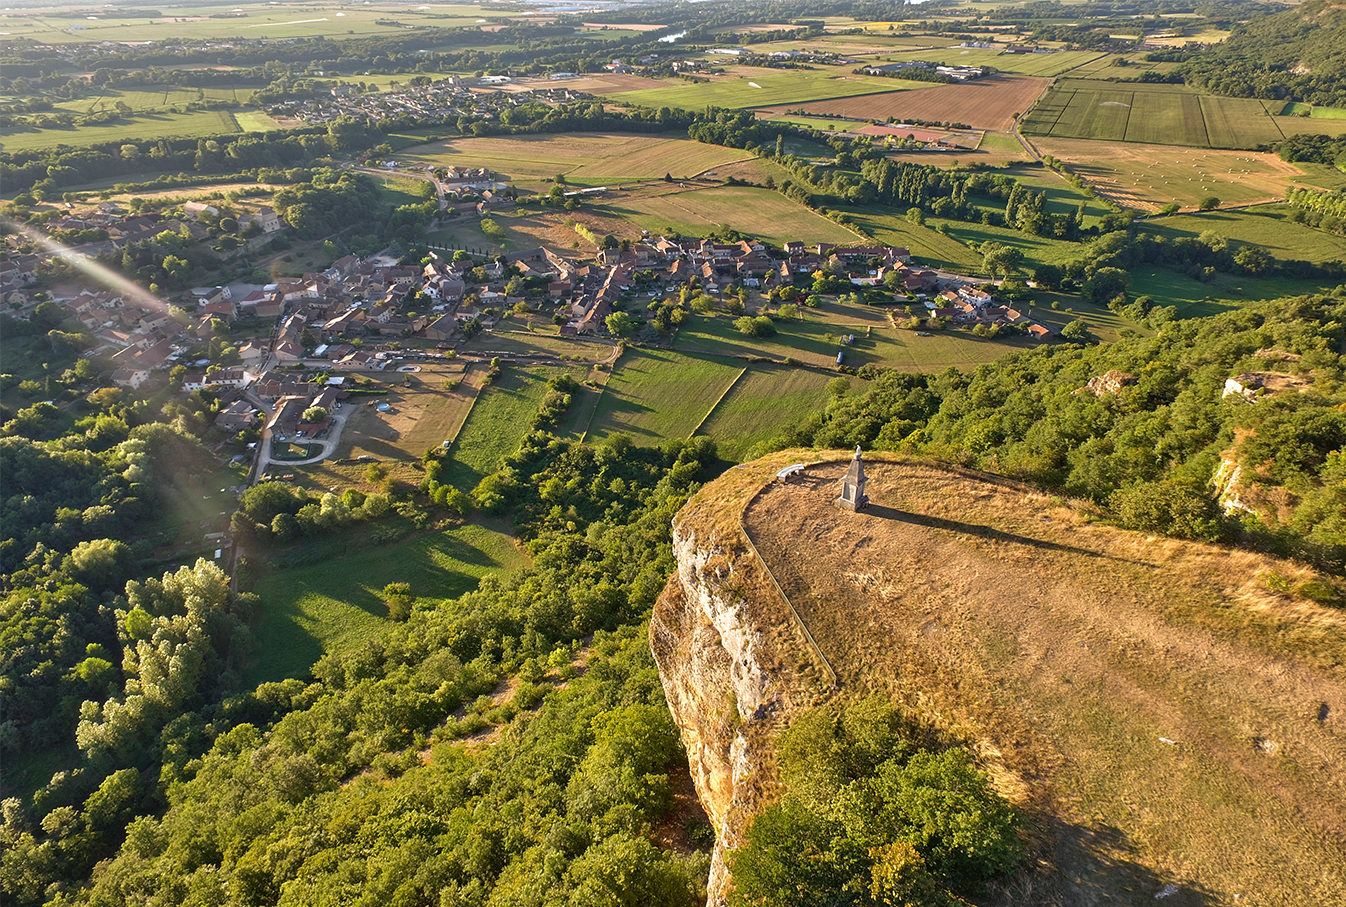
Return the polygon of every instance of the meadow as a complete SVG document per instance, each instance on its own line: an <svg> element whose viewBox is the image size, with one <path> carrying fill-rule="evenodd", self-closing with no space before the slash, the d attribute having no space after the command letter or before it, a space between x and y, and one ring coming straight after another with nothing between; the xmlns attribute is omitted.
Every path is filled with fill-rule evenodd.
<svg viewBox="0 0 1346 907"><path fill-rule="evenodd" d="M497 470L506 456L516 450L526 433L546 390L546 380L560 372L553 368L524 368L503 364L499 378L481 392L478 399L449 449L450 462L445 472L444 483L469 492L487 475ZM573 370L574 377L582 379L587 369Z"/></svg>
<svg viewBox="0 0 1346 907"><path fill-rule="evenodd" d="M1002 72L1018 75L1048 78L1055 77L1097 60L1105 55L1095 51L1060 51L1048 54L1007 54L999 49L963 48L953 46L941 48L893 54L903 60L918 60L953 66L990 66Z"/></svg>
<svg viewBox="0 0 1346 907"><path fill-rule="evenodd" d="M657 445L666 439L690 437L715 404L735 380L743 367L728 358L655 349L628 350L618 362L599 401L587 434L587 440L594 441L619 432L629 434L638 444Z"/></svg>
<svg viewBox="0 0 1346 907"><path fill-rule="evenodd" d="M783 430L811 412L821 411L828 397L825 385L835 376L823 370L754 364L746 370L703 421L696 434L714 438L721 459L732 462L740 462L748 458L755 447L774 438Z"/></svg>
<svg viewBox="0 0 1346 907"><path fill-rule="evenodd" d="M1142 223L1142 230L1167 236L1171 239L1182 237L1195 237L1206 231L1214 231L1237 246L1244 244L1260 246L1277 258L1321 262L1333 260L1346 260L1346 237L1290 221L1289 216L1294 209L1284 205L1266 205L1235 211L1216 211L1152 219Z"/></svg>
<svg viewBox="0 0 1346 907"><path fill-rule="evenodd" d="M237 133L240 129L231 112L226 110L203 110L178 114L168 113L140 114L129 120L112 124L75 126L64 128L21 131L15 128L7 128L0 140L0 149L6 152L19 152L56 146L61 144L77 146L117 141L144 141L162 138L195 138Z"/></svg>
<svg viewBox="0 0 1346 907"><path fill-rule="evenodd" d="M482 576L525 566L527 559L501 527L466 525L447 530L414 536L383 544L370 537L374 531L361 528L310 541L275 556L285 567L263 575L254 588L261 601L253 632L257 643L244 679L249 686L290 677L307 677L312 664L328 653L351 653L382 636L391 626L380 592L390 582L410 582L412 593L422 604L452 598L474 589Z"/></svg>
<svg viewBox="0 0 1346 907"><path fill-rule="evenodd" d="M1247 148L1284 138L1277 120L1261 101L1200 95L1182 85L1125 83L1067 79L1057 82L1021 122L1024 133L1061 138L1075 138L1220 148Z"/></svg>

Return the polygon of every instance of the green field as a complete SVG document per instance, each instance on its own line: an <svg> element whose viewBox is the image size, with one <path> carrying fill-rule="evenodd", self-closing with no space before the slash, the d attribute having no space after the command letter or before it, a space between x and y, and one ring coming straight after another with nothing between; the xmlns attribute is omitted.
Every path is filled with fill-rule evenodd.
<svg viewBox="0 0 1346 907"><path fill-rule="evenodd" d="M669 227L687 235L702 235L720 225L727 225L777 244L789 240L816 242L850 243L857 240L856 235L830 220L772 190L735 186L672 191L662 195L633 195L593 208L598 212L619 216L655 233L667 231Z"/></svg>
<svg viewBox="0 0 1346 907"><path fill-rule="evenodd" d="M714 438L721 458L738 463L749 457L756 446L771 439L806 414L821 410L827 399L826 383L835 376L824 370L763 365L754 365L738 380L702 424L697 433Z"/></svg>
<svg viewBox="0 0 1346 907"><path fill-rule="evenodd" d="M432 601L455 597L476 587L478 581L487 574L523 566L526 560L505 533L473 524L381 545L370 540L368 532L356 530L300 546L299 556L313 555L312 562L264 575L254 590L262 600L253 634L258 642L245 676L247 685L307 675L311 665L328 652L349 653L382 636L391 626L379 591L390 582L408 582L419 601Z"/></svg>
<svg viewBox="0 0 1346 907"><path fill-rule="evenodd" d="M17 152L52 147L62 144L78 146L117 141L144 141L165 138L192 138L227 134L239 132L239 128L230 111L215 110L211 111L193 111L181 114L161 113L139 115L128 121L112 124L23 131L8 127L0 141L0 149L6 152Z"/></svg>
<svg viewBox="0 0 1346 907"><path fill-rule="evenodd" d="M681 83L666 87L610 94L614 100L654 107L669 106L696 110L709 105L728 108L760 107L869 94L920 87L928 87L929 83L854 75L845 67L820 68L812 70L779 70L735 65L727 76L703 83Z"/></svg>
<svg viewBox="0 0 1346 907"><path fill-rule="evenodd" d="M1321 107L1303 103L1292 102L1285 105L1279 115L1283 116L1306 117L1317 119L1346 119L1346 108Z"/></svg>
<svg viewBox="0 0 1346 907"><path fill-rule="evenodd" d="M1238 211L1217 211L1152 219L1143 223L1142 229L1175 239L1181 237L1195 237L1206 231L1213 231L1236 245L1246 244L1260 246L1277 258L1321 262L1333 260L1346 260L1346 237L1290 221L1289 216L1294 209L1285 205L1265 205Z"/></svg>
<svg viewBox="0 0 1346 907"><path fill-rule="evenodd" d="M131 42L234 37L279 39L321 36L335 37L386 35L402 31L405 24L440 27L455 27L481 22L482 10L476 5L439 5L429 11L389 4L357 6L327 2L286 2L273 4L249 4L244 15L236 15L237 4L196 5L163 10L167 14L148 17L100 17L96 15L62 16L39 11L23 15L9 9L0 19L0 29L12 36L47 43ZM395 20L398 24L378 24L379 20Z"/></svg>
<svg viewBox="0 0 1346 907"><path fill-rule="evenodd" d="M1065 51L1048 54L1006 54L996 49L965 48L952 47L893 54L895 59L908 60L919 60L953 66L990 66L1002 72L1017 75L1044 77L1053 77L1090 63L1105 55L1092 51Z"/></svg>
<svg viewBox="0 0 1346 907"><path fill-rule="evenodd" d="M657 444L666 439L689 437L741 371L742 365L720 357L651 349L636 349L625 353L615 367L592 421L586 440L594 441L619 432L629 434L639 444Z"/></svg>
<svg viewBox="0 0 1346 907"><path fill-rule="evenodd" d="M464 491L472 491L482 478L498 469L504 458L519 446L546 391L546 380L559 373L557 369L539 368L520 368L504 364L500 376L495 383L483 389L449 451L451 462L445 472L444 482ZM584 378L584 370L575 370L575 378Z"/></svg>
<svg viewBox="0 0 1346 907"><path fill-rule="evenodd" d="M1272 116L1261 101L1200 95L1180 85L1121 83L1068 79L1056 83L1023 120L1024 133L1061 138L1075 138L1220 148L1246 148L1282 139L1277 117Z"/></svg>

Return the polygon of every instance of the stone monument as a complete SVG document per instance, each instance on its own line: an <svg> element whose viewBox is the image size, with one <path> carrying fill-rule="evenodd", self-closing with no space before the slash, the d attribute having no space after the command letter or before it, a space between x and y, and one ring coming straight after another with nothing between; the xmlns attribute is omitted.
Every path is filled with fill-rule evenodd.
<svg viewBox="0 0 1346 907"><path fill-rule="evenodd" d="M864 470L861 454L861 447L857 445L854 456L845 475L842 480L840 496L835 502L844 509L859 512L870 502L864 490L867 482Z"/></svg>

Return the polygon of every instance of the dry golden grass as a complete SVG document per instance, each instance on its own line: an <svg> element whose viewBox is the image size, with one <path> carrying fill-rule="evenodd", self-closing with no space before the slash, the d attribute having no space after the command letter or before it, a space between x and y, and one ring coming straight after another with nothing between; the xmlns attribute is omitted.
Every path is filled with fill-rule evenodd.
<svg viewBox="0 0 1346 907"><path fill-rule="evenodd" d="M1003 790L1029 813L1034 866L989 901L1042 904L1149 903L1170 882L1179 888L1167 903L1340 904L1346 895L1346 613L1270 590L1265 577L1273 571L1294 585L1311 574L1305 567L1240 550L1138 535L1096 523L1086 509L1005 480L899 459L869 462L871 509L850 515L831 504L846 459L788 452L730 471L691 500L676 522L682 532L723 545L717 582L749 599L782 700L792 708L825 694L785 610L735 538L740 512L757 548L840 677L844 696L880 689L980 752ZM798 479L758 491L792 457L812 463Z"/></svg>

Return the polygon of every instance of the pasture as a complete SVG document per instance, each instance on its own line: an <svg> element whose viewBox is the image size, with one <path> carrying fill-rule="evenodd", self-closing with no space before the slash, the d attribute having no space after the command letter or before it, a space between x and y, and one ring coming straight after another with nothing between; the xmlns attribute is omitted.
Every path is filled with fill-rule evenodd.
<svg viewBox="0 0 1346 907"><path fill-rule="evenodd" d="M1142 223L1142 229L1174 239L1181 237L1195 237L1206 231L1214 231L1235 245L1251 245L1260 246L1277 258L1320 262L1334 260L1346 260L1346 237L1292 222L1288 217L1294 209L1285 205L1268 205L1237 211L1215 211L1153 219Z"/></svg>
<svg viewBox="0 0 1346 907"><path fill-rule="evenodd" d="M826 384L835 376L824 370L753 364L733 385L703 422L697 434L710 437L715 441L721 458L735 463L750 458L754 448L772 439L784 429L812 412L821 411L827 400Z"/></svg>
<svg viewBox="0 0 1346 907"><path fill-rule="evenodd" d="M597 186L620 181L658 178L669 172L678 177L694 175L726 163L751 157L741 150L695 142L685 137L592 133L454 139L412 147L400 153L398 158L445 166L489 168L522 188L541 189L560 173L568 183L583 186Z"/></svg>
<svg viewBox="0 0 1346 907"><path fill-rule="evenodd" d="M919 83L921 87L855 97L832 99L803 104L777 106L758 111L760 115L781 116L801 109L813 115L829 115L884 120L890 117L898 121L917 119L929 122L958 122L979 129L1006 131L1012 129L1015 115L1026 111L1048 86L1048 80L1039 78L1003 76L985 78L966 83L939 85Z"/></svg>
<svg viewBox="0 0 1346 907"><path fill-rule="evenodd" d="M597 440L619 432L628 434L638 444L655 445L668 438L689 438L743 369L741 365L723 357L655 349L637 349L626 352L616 365L594 413L586 439Z"/></svg>
<svg viewBox="0 0 1346 907"><path fill-rule="evenodd" d="M484 388L449 450L450 463L445 471L444 483L469 492L487 475L497 470L506 456L514 451L525 436L546 390L546 380L559 373L558 369L539 367L526 368L503 364L500 376L488 387ZM571 372L578 379L583 379L588 369L576 369Z"/></svg>
<svg viewBox="0 0 1346 907"><path fill-rule="evenodd" d="M261 599L254 630L258 642L244 675L248 686L293 677L305 678L314 663L328 653L350 653L379 638L392 627L379 592L390 582L409 582L418 603L428 604L473 590L484 575L523 567L528 560L505 532L474 524L382 544L372 537L376 529L360 527L303 543L276 556L284 566L262 576L253 589Z"/></svg>
<svg viewBox="0 0 1346 907"><path fill-rule="evenodd" d="M852 67L821 67L810 70L784 70L734 65L725 75L711 77L711 81L695 83L680 82L671 86L613 93L608 96L616 101L654 107L669 106L696 110L709 105L734 109L742 108L798 104L815 100L925 87L927 83L858 75L849 72Z"/></svg>
<svg viewBox="0 0 1346 907"><path fill-rule="evenodd" d="M1064 138L1237 149L1280 140L1284 134L1262 101L1201 95L1177 84L1121 83L1068 79L1057 82L1020 124L1026 134Z"/></svg>
<svg viewBox="0 0 1346 907"><path fill-rule="evenodd" d="M1308 117L1314 119L1346 119L1346 108L1337 108L1317 106L1302 103L1292 102L1285 105L1279 115L1283 116Z"/></svg>
<svg viewBox="0 0 1346 907"><path fill-rule="evenodd" d="M126 121L102 125L89 125L37 130L24 130L14 127L7 128L0 140L0 150L7 152L29 151L61 145L80 146L119 141L145 141L163 138L186 139L238 133L240 129L229 110L204 110L179 114L167 113L153 113L138 115Z"/></svg>
<svg viewBox="0 0 1346 907"><path fill-rule="evenodd" d="M1226 204L1249 204L1283 197L1287 187L1304 176L1299 168L1268 153L1177 147L1170 145L1107 142L1050 137L1033 139L1039 150L1067 163L1071 170L1083 177L1102 194L1123 205L1145 211L1156 211L1170 202L1193 209L1203 197L1214 195Z"/></svg>
<svg viewBox="0 0 1346 907"><path fill-rule="evenodd" d="M686 235L702 236L722 225L729 225L738 230L777 244L790 240L798 240L849 243L857 239L856 235L845 228L772 190L743 187L715 187L680 190L675 185L669 191L652 194L643 192L621 197L596 208L600 212L621 217L652 233L667 232L669 228Z"/></svg>

